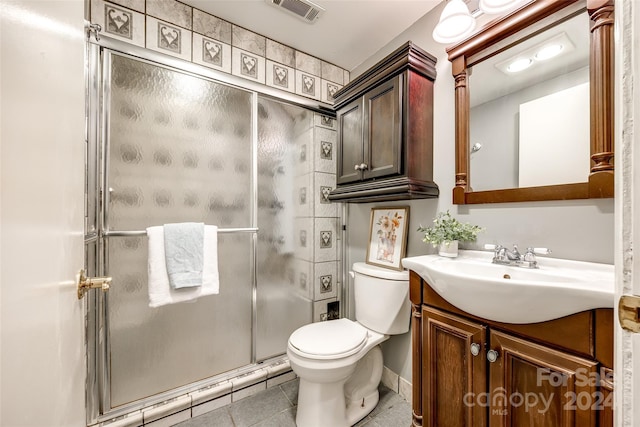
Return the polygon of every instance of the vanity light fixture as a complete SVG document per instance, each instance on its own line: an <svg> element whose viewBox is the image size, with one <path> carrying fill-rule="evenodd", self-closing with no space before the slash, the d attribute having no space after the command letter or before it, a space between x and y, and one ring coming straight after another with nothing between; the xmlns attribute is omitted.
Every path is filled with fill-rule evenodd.
<svg viewBox="0 0 640 427"><path fill-rule="evenodd" d="M518 4L524 2L524 0L480 0L478 9L471 14L467 5L472 0L448 0L442 12L438 23L434 29L432 34L433 38L436 42L445 44L454 43L462 40L471 35L476 26L475 18L482 14L496 14L504 12L511 9Z"/></svg>
<svg viewBox="0 0 640 427"><path fill-rule="evenodd" d="M479 7L482 12L486 14L498 14L506 11L510 9L515 5L522 2L521 0L479 0Z"/></svg>
<svg viewBox="0 0 640 427"><path fill-rule="evenodd" d="M462 0L449 0L446 5L441 15L438 23L434 29L432 35L435 41L441 43L452 43L463 39L471 34L475 28L476 24L474 17L470 13L467 4Z"/></svg>

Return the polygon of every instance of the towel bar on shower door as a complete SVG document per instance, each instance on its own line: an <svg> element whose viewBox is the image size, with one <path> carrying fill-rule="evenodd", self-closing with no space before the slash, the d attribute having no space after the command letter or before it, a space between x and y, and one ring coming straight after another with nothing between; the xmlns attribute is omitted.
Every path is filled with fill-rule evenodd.
<svg viewBox="0 0 640 427"><path fill-rule="evenodd" d="M146 230L135 230L133 231L103 231L102 236L107 237L121 237L142 236L146 236L147 234ZM258 232L260 228L219 228L217 233L247 232Z"/></svg>

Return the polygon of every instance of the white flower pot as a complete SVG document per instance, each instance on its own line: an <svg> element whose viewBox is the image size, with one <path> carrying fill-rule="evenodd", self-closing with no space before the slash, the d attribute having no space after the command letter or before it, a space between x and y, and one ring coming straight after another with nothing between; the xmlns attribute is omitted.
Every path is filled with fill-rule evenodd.
<svg viewBox="0 0 640 427"><path fill-rule="evenodd" d="M439 245L439 252L438 252L440 256L449 257L457 257L458 255L458 241L456 240L454 241L448 242L444 242Z"/></svg>

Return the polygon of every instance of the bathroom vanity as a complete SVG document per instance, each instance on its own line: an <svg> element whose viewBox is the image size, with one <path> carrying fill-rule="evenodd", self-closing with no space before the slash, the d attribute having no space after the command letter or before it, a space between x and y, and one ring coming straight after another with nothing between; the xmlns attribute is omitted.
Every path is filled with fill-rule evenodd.
<svg viewBox="0 0 640 427"><path fill-rule="evenodd" d="M612 401L613 379L613 310L609 308L586 310L557 319L534 323L504 323L476 316L460 309L447 301L418 273L410 271L410 297L412 305L413 387L413 426L481 426L533 426L566 427L611 426L613 422Z"/></svg>

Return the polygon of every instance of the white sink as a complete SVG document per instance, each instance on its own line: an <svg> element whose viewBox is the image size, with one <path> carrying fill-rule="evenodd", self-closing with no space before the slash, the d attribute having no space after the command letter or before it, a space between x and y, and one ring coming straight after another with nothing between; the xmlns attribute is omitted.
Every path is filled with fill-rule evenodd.
<svg viewBox="0 0 640 427"><path fill-rule="evenodd" d="M566 260L546 257L538 257L539 269L528 269L520 267L505 266L491 263L493 253L489 252L460 250L458 258L447 258L436 255L431 255L405 258L401 261L405 268L415 271L444 299L458 308L476 316L499 322L523 324L547 321L594 308L614 308L614 265Z"/></svg>

